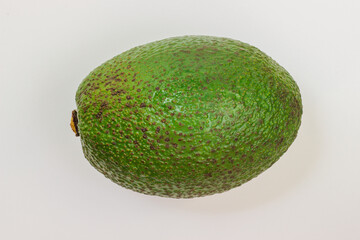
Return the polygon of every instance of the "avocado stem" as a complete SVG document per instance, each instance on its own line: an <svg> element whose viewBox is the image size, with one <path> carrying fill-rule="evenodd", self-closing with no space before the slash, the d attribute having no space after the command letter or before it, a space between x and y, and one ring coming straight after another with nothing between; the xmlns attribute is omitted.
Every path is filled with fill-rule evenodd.
<svg viewBox="0 0 360 240"><path fill-rule="evenodd" d="M72 129L75 134L76 137L80 136L78 129L78 123L77 112L78 111L74 110L73 109L72 114L70 125Z"/></svg>

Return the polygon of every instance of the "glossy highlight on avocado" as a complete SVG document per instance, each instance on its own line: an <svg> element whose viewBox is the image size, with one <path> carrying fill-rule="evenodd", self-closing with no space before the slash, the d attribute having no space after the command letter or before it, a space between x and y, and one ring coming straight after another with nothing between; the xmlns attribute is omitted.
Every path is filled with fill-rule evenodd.
<svg viewBox="0 0 360 240"><path fill-rule="evenodd" d="M288 72L267 55L251 45L232 39L207 36L184 36L165 39L133 48L111 59L95 69L81 83L76 94L77 111L72 114L72 128L80 137L85 157L96 169L114 182L126 188L145 194L176 198L191 198L220 193L241 185L255 177L275 163L289 147L296 137L301 122L302 106L299 88Z"/></svg>

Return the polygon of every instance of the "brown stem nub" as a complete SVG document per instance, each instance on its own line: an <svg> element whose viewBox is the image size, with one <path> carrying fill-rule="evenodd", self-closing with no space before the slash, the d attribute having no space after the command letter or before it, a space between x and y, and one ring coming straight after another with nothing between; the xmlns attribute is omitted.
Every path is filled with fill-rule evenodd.
<svg viewBox="0 0 360 240"><path fill-rule="evenodd" d="M73 131L77 137L79 136L78 125L77 111L75 110L73 110L72 113L71 121L70 125Z"/></svg>

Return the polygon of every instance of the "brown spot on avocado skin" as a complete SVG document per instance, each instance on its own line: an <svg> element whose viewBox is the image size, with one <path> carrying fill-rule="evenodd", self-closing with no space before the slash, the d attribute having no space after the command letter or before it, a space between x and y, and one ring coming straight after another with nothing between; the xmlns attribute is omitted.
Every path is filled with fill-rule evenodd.
<svg viewBox="0 0 360 240"><path fill-rule="evenodd" d="M104 112L100 111L95 115L97 119L101 119L103 113Z"/></svg>
<svg viewBox="0 0 360 240"><path fill-rule="evenodd" d="M101 109L107 109L109 105L109 103L107 101L103 101L100 106Z"/></svg>
<svg viewBox="0 0 360 240"><path fill-rule="evenodd" d="M278 147L283 143L284 139L284 137L281 137L277 142L277 147Z"/></svg>

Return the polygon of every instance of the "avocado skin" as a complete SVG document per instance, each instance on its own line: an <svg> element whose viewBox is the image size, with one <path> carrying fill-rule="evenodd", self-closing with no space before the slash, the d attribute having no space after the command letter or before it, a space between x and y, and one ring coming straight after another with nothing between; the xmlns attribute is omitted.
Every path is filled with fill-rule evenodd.
<svg viewBox="0 0 360 240"><path fill-rule="evenodd" d="M95 69L81 83L76 94L78 125L83 151L86 158L96 169L114 182L124 187L144 194L175 198L192 198L220 193L241 185L255 177L271 166L285 153L296 137L301 123L302 109L301 95L298 86L288 72L267 55L251 45L232 39L207 36L185 36L165 39L133 48L111 59Z"/></svg>

